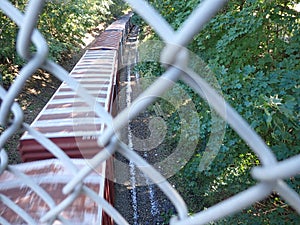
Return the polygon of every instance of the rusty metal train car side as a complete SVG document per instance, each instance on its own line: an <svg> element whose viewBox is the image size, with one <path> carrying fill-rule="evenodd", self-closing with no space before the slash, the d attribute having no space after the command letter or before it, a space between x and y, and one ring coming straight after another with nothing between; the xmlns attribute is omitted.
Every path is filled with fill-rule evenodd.
<svg viewBox="0 0 300 225"><path fill-rule="evenodd" d="M97 143L97 137L103 132L104 124L91 107L86 104L64 81L30 126L42 133L64 151L79 168L83 166L85 159L89 159L102 150ZM122 53L123 44L130 29L130 23L131 13L122 17L113 23L96 39L71 71L70 76L77 80L79 84L95 97L95 102L100 103L106 111L114 115L116 108L114 104L116 96L116 88L118 76L118 66ZM25 132L20 141L19 150L24 163L16 167L37 181L52 197L58 201L64 198L61 189L72 176L62 163L29 134ZM21 206L26 209L28 214L34 218L52 208L43 201L43 197L32 194L29 187L25 187L11 174L7 173L0 177L0 191L5 193L14 202L20 201ZM113 224L113 220L96 205L83 196L60 214L74 224L102 224L109 225ZM113 204L113 158L105 162L84 181L86 185L108 201ZM8 209L1 214L12 224L22 224L22 219ZM35 206L31 208L32 201L36 202Z"/></svg>

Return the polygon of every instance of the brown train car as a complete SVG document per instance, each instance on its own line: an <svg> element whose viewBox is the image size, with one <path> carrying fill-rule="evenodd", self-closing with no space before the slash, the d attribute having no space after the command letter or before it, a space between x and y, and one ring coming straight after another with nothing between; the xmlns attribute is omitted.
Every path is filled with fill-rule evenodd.
<svg viewBox="0 0 300 225"><path fill-rule="evenodd" d="M4 194L8 199L18 205L24 212L20 214L3 203L8 201L4 199L0 202L0 223L3 224L23 225L28 224L49 224L41 222L40 218L52 209L57 205L61 204L64 200L70 196L63 194L62 190L66 183L74 177L74 172L68 168L60 161L56 159L43 160L25 163L13 166L14 169L22 172L32 180L48 194L36 191L35 187L31 186L12 172L5 171L0 177L0 194ZM79 225L102 224L108 225L113 224L112 219L102 212L102 208L92 198L85 194L80 193L76 199L66 208L59 213L60 217L54 219L51 224L66 224ZM105 193L107 190L105 179L106 163L104 163L96 169L85 179L83 184L94 192L101 198L105 198ZM86 164L85 159L72 159L72 163L79 169L83 168Z"/></svg>
<svg viewBox="0 0 300 225"><path fill-rule="evenodd" d="M40 132L53 142L69 156L80 169L87 160L102 150L97 143L97 138L104 130L103 120L95 114L93 107L88 106L79 96L77 92L71 89L64 81L30 126ZM119 60L122 53L122 45L130 29L130 19L133 14L128 14L111 24L94 42L71 71L70 76L77 80L91 95L95 97L95 101L103 106L105 110L113 115L116 113L114 102L116 96L117 74ZM15 167L34 179L53 197L54 201L60 201L63 197L61 189L74 175L68 172L66 168L51 153L29 134L25 132L20 141L19 149L23 163ZM50 208L28 187L10 173L6 172L0 178L0 191L22 207L35 219ZM93 203L85 196L81 196L65 211L60 214L74 224L103 224L108 225L113 224L113 220L100 208ZM100 165L100 170L91 174L86 179L92 181L85 185L97 192L103 198L112 204L114 199L113 186L113 159L111 158ZM0 208L0 217L13 224L24 224L18 215L2 204ZM34 202L38 203L33 207L29 206Z"/></svg>

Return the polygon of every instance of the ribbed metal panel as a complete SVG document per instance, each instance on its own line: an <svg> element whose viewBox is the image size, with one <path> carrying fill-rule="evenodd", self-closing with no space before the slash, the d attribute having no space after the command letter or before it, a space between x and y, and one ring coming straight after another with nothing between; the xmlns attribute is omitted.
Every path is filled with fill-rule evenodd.
<svg viewBox="0 0 300 225"><path fill-rule="evenodd" d="M62 189L74 176L69 169L64 166L61 161L53 159L33 162L16 165L14 167L28 176L37 183L48 193L55 203L57 205L67 197L62 193ZM42 196L37 195L31 188L25 185L22 185L23 181L7 171L0 176L0 192L10 198L10 200L28 212L31 217L37 221L39 221L40 216L50 210L49 203L44 201ZM73 225L86 224L109 224L110 218L102 214L102 208L86 195L80 195L73 203L60 213L63 217L68 219ZM105 198L108 183L105 180L105 173L106 162L104 162L87 177L83 183L92 190L98 193L99 197ZM2 212L2 217L12 224L26 224L17 214L8 208ZM71 160L79 170L85 166L85 160ZM0 208L4 208L3 203L0 202Z"/></svg>
<svg viewBox="0 0 300 225"><path fill-rule="evenodd" d="M92 45L91 44L90 49L111 49L118 50L122 51L122 44L125 40L130 30L130 18L134 14L130 13L120 18L107 27L103 33L98 37L96 39Z"/></svg>
<svg viewBox="0 0 300 225"><path fill-rule="evenodd" d="M113 49L118 50L123 37L123 32L121 31L106 31L102 33L91 46L90 49Z"/></svg>
<svg viewBox="0 0 300 225"><path fill-rule="evenodd" d="M66 83L62 83L56 92L37 117L31 126L42 133L60 147L66 153L73 158L90 158L102 149L97 146L96 138L104 129L103 120L95 115L93 108L89 106L79 97L78 93L70 88ZM95 97L95 102L99 103L110 113L112 109L111 107L113 99L114 86L116 82L116 78L118 58L116 50L88 50L79 61L69 75L77 80L89 93ZM19 150L23 161L25 162L51 158L53 157L51 153L46 150L46 148L33 139L29 134L25 133L21 138Z"/></svg>
<svg viewBox="0 0 300 225"><path fill-rule="evenodd" d="M130 18L132 17L133 13L130 13L121 17L106 28L107 31L114 30L119 30L123 32L125 36L126 35L127 35L129 31L130 25Z"/></svg>

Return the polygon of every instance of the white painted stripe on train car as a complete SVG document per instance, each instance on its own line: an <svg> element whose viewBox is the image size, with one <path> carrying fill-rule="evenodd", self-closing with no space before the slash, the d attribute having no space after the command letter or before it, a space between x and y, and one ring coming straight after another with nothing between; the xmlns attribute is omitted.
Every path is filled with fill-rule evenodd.
<svg viewBox="0 0 300 225"><path fill-rule="evenodd" d="M93 65L99 65L107 63L114 63L113 58L114 57L112 53L111 55L94 55L86 56L83 60L79 62L76 66L80 66L84 64Z"/></svg>
<svg viewBox="0 0 300 225"><path fill-rule="evenodd" d="M37 121L34 125L34 127L42 127L61 126L68 126L75 125L73 126L80 125L89 124L93 124L97 125L102 124L105 122L102 118L91 117L85 118L87 117L84 117L80 118L74 118L62 119L60 118L48 120L41 120Z"/></svg>
<svg viewBox="0 0 300 225"><path fill-rule="evenodd" d="M100 95L107 94L107 90L99 89L101 90L87 90L87 92L91 95L95 96L96 95ZM75 96L78 95L78 92L72 91L59 91L61 92L57 92L55 96L73 95Z"/></svg>
<svg viewBox="0 0 300 225"><path fill-rule="evenodd" d="M82 77L74 77L74 80L75 78L78 82L81 81L94 82L105 81L109 82L110 78L109 76L111 75L107 75L106 77L96 77L98 78L92 77L88 78Z"/></svg>
<svg viewBox="0 0 300 225"><path fill-rule="evenodd" d="M85 67L77 68L69 75L75 74L82 73L80 74L86 73L86 75L87 75L93 72L98 73L99 76L101 76L101 72L103 74L104 72L109 73L111 73L111 69L113 68L113 65L105 65L107 66L102 65L101 67ZM83 77L85 76L84 74Z"/></svg>
<svg viewBox="0 0 300 225"><path fill-rule="evenodd" d="M86 84L82 83L81 86L83 86L83 87L88 89L89 88L93 88L95 87L101 89L101 88L105 88L109 87L109 82L103 84L102 83L100 87L100 84ZM66 84L64 84L60 87L64 88L68 88L69 86Z"/></svg>
<svg viewBox="0 0 300 225"><path fill-rule="evenodd" d="M112 75L106 75L106 76L101 78L93 77L86 78L80 77L74 77L74 79L75 79L79 82L92 82L96 83L94 82L103 83L110 82L110 76Z"/></svg>
<svg viewBox="0 0 300 225"><path fill-rule="evenodd" d="M97 88L98 86L100 91L101 88L104 88L111 85L111 80L109 78L101 79L97 79L93 80L93 78L89 79L85 80L87 79L81 78L75 78L78 83L88 85L89 83L93 86L94 85L98 85ZM68 88L68 86L64 86L63 88Z"/></svg>
<svg viewBox="0 0 300 225"><path fill-rule="evenodd" d="M90 59L86 59L82 61L78 64L77 64L76 68L78 66L87 65L92 66L102 64L114 64L113 57L112 59L113 55L112 57L102 58L101 60L97 59L94 60Z"/></svg>
<svg viewBox="0 0 300 225"><path fill-rule="evenodd" d="M82 63L87 61L90 62L96 62L96 64L101 64L103 62L108 61L112 61L113 54L101 55L95 55L87 54L81 61L80 60L76 66L82 64Z"/></svg>
<svg viewBox="0 0 300 225"><path fill-rule="evenodd" d="M105 73L111 73L111 71L112 67L110 67L104 68L104 67L100 69L75 69L72 73L73 75L73 73L77 74L79 73L83 74L86 73L86 75L90 75L88 74L93 73L100 75L98 76L102 75L98 73L100 72ZM83 76L85 76L84 74Z"/></svg>
<svg viewBox="0 0 300 225"><path fill-rule="evenodd" d="M62 104L77 103L86 103L81 100L83 100L82 98L74 97L75 98L71 98L57 99L53 99L49 105L58 104ZM104 103L106 99L107 98L103 98L99 97L94 99L96 100L94 101L96 101L100 103Z"/></svg>
<svg viewBox="0 0 300 225"><path fill-rule="evenodd" d="M94 66L98 67L98 66L103 64L114 65L114 63L112 57L109 58L100 60L90 60L82 61L78 66L78 67L87 66L91 67Z"/></svg>
<svg viewBox="0 0 300 225"><path fill-rule="evenodd" d="M112 55L107 57L103 57L99 56L99 57L96 56L92 58L93 57L89 57L85 58L86 59L82 61L78 64L77 64L75 68L78 66L87 65L98 65L96 66L103 64L114 64L114 60L113 59L114 55Z"/></svg>
<svg viewBox="0 0 300 225"><path fill-rule="evenodd" d="M112 55L114 51L115 50L105 50L105 53L103 50L99 49L100 50L87 50L85 55L107 55L111 54Z"/></svg>
<svg viewBox="0 0 300 225"><path fill-rule="evenodd" d="M72 107L68 108L63 108L47 109L43 110L43 114L41 114L41 116L44 115L50 115L63 113L82 112L89 112L95 110L91 107Z"/></svg>
<svg viewBox="0 0 300 225"><path fill-rule="evenodd" d="M107 55L103 54L86 54L84 57L85 61L87 59L91 60L90 59L98 60L101 59L109 59L110 56L113 56L113 54L105 54Z"/></svg>
<svg viewBox="0 0 300 225"><path fill-rule="evenodd" d="M104 79L110 79L111 73L105 73L101 74L97 73L92 73L86 74L83 76L82 74L74 73L73 75L72 73L72 77L75 79L80 79L78 78L87 79L101 79L99 80Z"/></svg>
<svg viewBox="0 0 300 225"><path fill-rule="evenodd" d="M76 69L74 70L81 70L94 69L98 69L102 70L104 68L110 68L114 66L113 63L109 62L99 62L99 64L95 65L87 65L83 64L83 65L76 66Z"/></svg>
<svg viewBox="0 0 300 225"><path fill-rule="evenodd" d="M108 52L104 52L100 54L98 53L94 53L90 51L86 52L88 53L84 55L86 56L82 59L84 60L92 58L100 59L105 58L110 58L108 57L113 55L113 51L112 53L113 50L104 50ZM101 51L103 51L102 49Z"/></svg>
<svg viewBox="0 0 300 225"><path fill-rule="evenodd" d="M76 68L70 75L71 76L73 74L80 74L84 77L89 75L91 73L95 73L99 75L97 76L101 77L102 74L106 73L110 74L113 67L112 65L108 65L110 66L93 67L86 68L88 67L82 68L84 67L80 68Z"/></svg>
<svg viewBox="0 0 300 225"><path fill-rule="evenodd" d="M91 139L95 139L100 136L103 132L104 129L104 125L103 124L99 124L98 126L100 125L100 129L98 130L80 130L76 129L71 131L59 130L61 131L43 132L43 134L48 138L55 138L74 137L78 137L84 139L82 140ZM24 136L23 135L22 140L33 139L33 137L29 134L26 132Z"/></svg>
<svg viewBox="0 0 300 225"><path fill-rule="evenodd" d="M108 62L114 63L112 58L115 56L112 54L108 54L110 55L86 55L84 59L79 62L76 66L79 65L79 66L85 63L91 64L95 65L105 63L110 63Z"/></svg>
<svg viewBox="0 0 300 225"><path fill-rule="evenodd" d="M112 57L103 58L99 58L94 60L82 61L78 64L77 63L76 68L79 68L83 66L94 66L98 67L103 64L106 65L104 64L109 64L113 65L114 63L113 58L112 60L113 55Z"/></svg>
<svg viewBox="0 0 300 225"><path fill-rule="evenodd" d="M103 132L103 129L99 130L101 131L71 131L73 132L66 131L47 133L42 133L48 138L55 138L72 137L82 137L83 139L85 138L92 137L96 137L100 136ZM30 134L26 133L26 134L23 138L22 136L22 140L35 139Z"/></svg>
<svg viewBox="0 0 300 225"><path fill-rule="evenodd" d="M97 65L84 65L84 64L75 68L75 70L89 70L94 68L99 70L99 69L101 70L105 68L108 69L106 68L110 68L114 66L113 63L114 62L103 62L102 60L98 62L95 61L96 64L97 62Z"/></svg>
<svg viewBox="0 0 300 225"><path fill-rule="evenodd" d="M94 70L90 70L86 71L88 70L81 71L77 70L72 72L74 73L70 74L71 77L76 76L78 77L79 76L85 77L92 76L102 77L102 75L106 75L111 74L112 70L112 68L105 70L104 69Z"/></svg>
<svg viewBox="0 0 300 225"><path fill-rule="evenodd" d="M87 89L90 88L95 88L95 87L100 89L103 88L108 88L109 87L109 83L102 84L101 86L98 84L86 84L82 83L81 86Z"/></svg>
<svg viewBox="0 0 300 225"><path fill-rule="evenodd" d="M88 55L91 54L102 55L106 55L112 51L107 50L107 52L103 52L103 51L99 49L100 50L96 50L90 51L92 50L87 50L86 54Z"/></svg>
<svg viewBox="0 0 300 225"><path fill-rule="evenodd" d="M100 49L96 50L89 50L88 48L87 53L88 54L108 54L104 52ZM111 52L111 50L106 50L107 52Z"/></svg>
<svg viewBox="0 0 300 225"><path fill-rule="evenodd" d="M108 70L109 68L113 68L115 66L110 62L106 63L105 64L107 65L102 65L104 64L103 62L101 66L98 67L92 66L79 67L74 69L71 74L73 73L77 73L77 71L82 71L80 72L84 71L89 72L95 70L102 72ZM101 76L101 73L100 74Z"/></svg>
<svg viewBox="0 0 300 225"><path fill-rule="evenodd" d="M94 62L95 63L89 64L91 63L83 63L76 66L76 69L82 69L82 68L86 69L95 68L99 69L100 67L100 70L103 66L108 67L108 66L110 67L114 65L113 63L114 62L110 60L109 62L105 61L103 63L102 59L100 62L99 60L99 64Z"/></svg>

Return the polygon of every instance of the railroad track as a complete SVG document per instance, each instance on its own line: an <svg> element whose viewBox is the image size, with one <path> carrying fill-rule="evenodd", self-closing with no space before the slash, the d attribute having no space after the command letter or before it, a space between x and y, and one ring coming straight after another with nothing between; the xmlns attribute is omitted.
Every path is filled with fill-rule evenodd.
<svg viewBox="0 0 300 225"><path fill-rule="evenodd" d="M25 211L23 215L27 214L32 218L26 218L19 216L19 212L13 210L0 203L0 215L11 224L24 224L33 219L36 224L44 224L39 222L39 218L51 208L48 196L54 199L53 205L59 205L61 200L67 197L62 193L62 189L74 175L74 171L72 171L47 150L51 146L45 146L26 132L21 138L19 149L23 163L14 167L34 180L48 193L42 196L32 191L32 187L23 185L22 179L6 171L0 176L0 192L7 197ZM88 105L79 97L77 92L72 90L64 81L30 126L40 132L66 153L79 170L86 164L84 159L90 159L102 150L97 143L97 138L103 131L105 127L103 121L94 113L94 109ZM95 40L69 74L95 98L95 102L100 103L106 111L114 115L116 111L115 99L117 96L118 66L122 61L122 53L123 45L131 28L130 21L132 14L128 14L115 21ZM108 216L97 203L92 202L86 195L81 195L60 213L60 221L67 220L73 224L103 224L108 225L113 224L113 219ZM84 184L111 204L114 198L113 187L113 160L109 158L85 179Z"/></svg>

